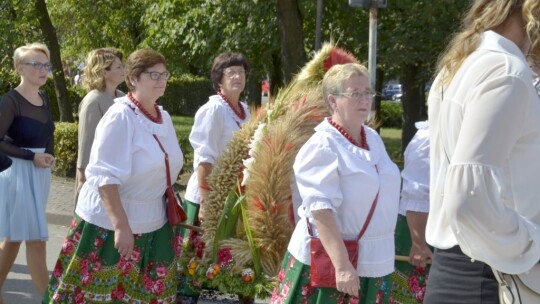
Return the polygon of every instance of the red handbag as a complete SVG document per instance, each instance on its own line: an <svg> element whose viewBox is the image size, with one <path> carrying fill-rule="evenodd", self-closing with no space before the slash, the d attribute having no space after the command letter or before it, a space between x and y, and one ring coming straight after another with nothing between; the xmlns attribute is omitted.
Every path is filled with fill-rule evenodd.
<svg viewBox="0 0 540 304"><path fill-rule="evenodd" d="M171 184L170 172L169 163L168 152L167 154L162 145L154 133L154 137L158 143L165 156L165 162L167 178L167 187L165 192L165 196L167 200L167 208L166 212L169 223L174 226L179 224L185 221L187 217L182 207L181 202L178 201Z"/></svg>
<svg viewBox="0 0 540 304"><path fill-rule="evenodd" d="M310 242L311 272L310 276L311 282L311 286L316 287L327 287L336 288L336 284L335 269L328 254L327 253L320 239L313 236L311 226L307 217L306 218L308 231L311 238ZM356 270L359 253L359 247L358 242L365 232L370 222L378 200L378 192L371 207L366 220L358 236L355 240L343 240L349 257L349 260Z"/></svg>

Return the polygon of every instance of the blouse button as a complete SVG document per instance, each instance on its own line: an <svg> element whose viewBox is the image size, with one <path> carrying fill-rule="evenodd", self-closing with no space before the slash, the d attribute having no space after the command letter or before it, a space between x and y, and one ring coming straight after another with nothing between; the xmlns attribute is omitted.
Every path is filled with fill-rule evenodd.
<svg viewBox="0 0 540 304"><path fill-rule="evenodd" d="M471 263L474 263L475 261L475 259L471 258Z"/></svg>
<svg viewBox="0 0 540 304"><path fill-rule="evenodd" d="M470 193L471 196L474 196L475 194L474 190L471 190Z"/></svg>

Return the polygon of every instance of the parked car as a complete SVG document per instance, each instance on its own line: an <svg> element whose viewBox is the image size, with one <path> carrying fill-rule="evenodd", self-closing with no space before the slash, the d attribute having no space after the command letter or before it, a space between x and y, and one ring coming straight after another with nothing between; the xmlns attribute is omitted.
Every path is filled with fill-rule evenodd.
<svg viewBox="0 0 540 304"><path fill-rule="evenodd" d="M398 94L394 94L392 97L392 101L399 102L401 102L402 94L403 93L396 93Z"/></svg>
<svg viewBox="0 0 540 304"><path fill-rule="evenodd" d="M401 95L402 93L402 88L401 84L388 84L382 91L382 99L387 100L393 100L394 95L399 94Z"/></svg>

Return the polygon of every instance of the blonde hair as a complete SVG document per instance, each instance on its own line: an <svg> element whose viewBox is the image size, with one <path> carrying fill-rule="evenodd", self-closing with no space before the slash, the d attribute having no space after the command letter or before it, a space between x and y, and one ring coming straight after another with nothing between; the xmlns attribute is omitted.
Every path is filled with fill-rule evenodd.
<svg viewBox="0 0 540 304"><path fill-rule="evenodd" d="M121 62L124 56L120 51L114 48L100 48L90 51L86 59L86 64L84 68L83 75L83 87L88 91L95 89L100 91L104 91L106 87L105 80L103 77L103 70L109 70L117 57Z"/></svg>
<svg viewBox="0 0 540 304"><path fill-rule="evenodd" d="M323 78L322 83L323 97L326 105L331 114L333 113L333 109L330 106L328 100L328 96L336 93L340 93L343 89L343 82L349 79L354 76L363 76L369 78L369 73L366 67L360 64L356 63L349 63L345 64L337 64L331 67L325 74Z"/></svg>
<svg viewBox="0 0 540 304"><path fill-rule="evenodd" d="M516 12L520 10L525 26L525 31L532 42L530 50L528 55L535 57L540 56L540 24L538 19L540 18L540 5L538 0L475 0L470 9L464 18L461 31L455 34L445 51L441 56L437 65L437 73L444 72L441 76L441 85L449 84L457 71L465 60L472 52L476 50L480 42L482 33L486 31L491 30L503 24Z"/></svg>
<svg viewBox="0 0 540 304"><path fill-rule="evenodd" d="M24 46L18 47L14 52L13 58L14 64L14 68L16 69L29 54L29 53L33 51L37 52L41 52L45 54L46 55L48 60L50 59L50 52L48 48L45 44L37 42L33 42L35 43L27 44Z"/></svg>

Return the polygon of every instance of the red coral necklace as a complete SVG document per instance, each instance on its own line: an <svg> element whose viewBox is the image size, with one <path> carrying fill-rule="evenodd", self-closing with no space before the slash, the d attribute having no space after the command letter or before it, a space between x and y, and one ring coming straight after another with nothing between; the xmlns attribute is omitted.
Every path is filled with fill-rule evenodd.
<svg viewBox="0 0 540 304"><path fill-rule="evenodd" d="M141 104L132 94L133 93L129 92L128 97L133 104L135 104L144 115L153 122L156 123L161 123L162 119L162 115L160 110L157 104L154 103L154 107L157 114L157 117L155 117L148 112Z"/></svg>
<svg viewBox="0 0 540 304"><path fill-rule="evenodd" d="M327 120L329 123L331 125L337 130L350 142L354 145L369 151L369 144L368 146L365 130L363 126L361 127L360 134L361 141L360 145L356 142L348 132L341 126L335 122L329 117L328 116Z"/></svg>
<svg viewBox="0 0 540 304"><path fill-rule="evenodd" d="M235 107L234 108L231 102L225 95L220 92L218 92L218 95L226 102L236 115L238 117L242 120L243 120L246 118L246 114L244 108L240 103L239 101L239 105L240 111L237 111Z"/></svg>

